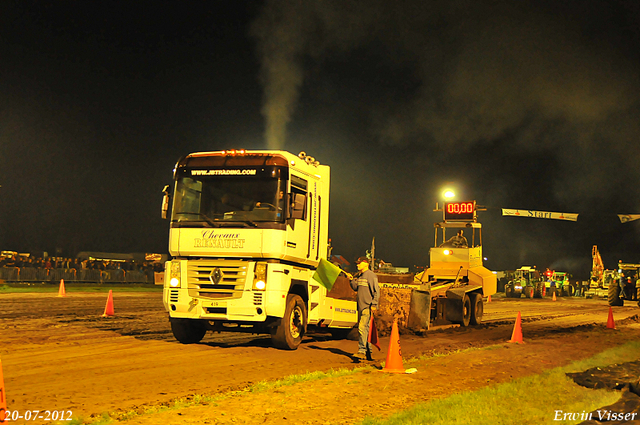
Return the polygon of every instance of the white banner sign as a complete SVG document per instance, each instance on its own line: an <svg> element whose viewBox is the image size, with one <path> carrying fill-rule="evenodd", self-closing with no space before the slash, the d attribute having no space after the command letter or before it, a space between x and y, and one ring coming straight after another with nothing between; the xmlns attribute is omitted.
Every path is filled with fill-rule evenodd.
<svg viewBox="0 0 640 425"><path fill-rule="evenodd" d="M618 216L621 222L621 223L625 223L636 220L640 219L640 214L635 214L623 215L619 214Z"/></svg>
<svg viewBox="0 0 640 425"><path fill-rule="evenodd" d="M502 209L502 216L509 216L528 217L535 218L554 219L572 221L577 221L578 213L549 212L545 211L522 210L512 209Z"/></svg>

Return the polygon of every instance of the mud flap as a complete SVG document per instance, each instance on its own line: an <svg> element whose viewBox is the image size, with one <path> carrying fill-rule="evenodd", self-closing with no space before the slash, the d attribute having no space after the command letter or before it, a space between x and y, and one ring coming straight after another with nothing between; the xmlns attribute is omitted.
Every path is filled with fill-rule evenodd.
<svg viewBox="0 0 640 425"><path fill-rule="evenodd" d="M472 291L483 288L478 285L465 285L464 287L452 288L446 291L446 298L445 319L453 323L458 323L465 327L469 325L470 317L470 300L467 294Z"/></svg>
<svg viewBox="0 0 640 425"><path fill-rule="evenodd" d="M421 285L421 288L412 290L411 294L410 307L407 323L408 328L415 332L421 332L428 331L430 327L431 305L431 295L430 286L425 285Z"/></svg>
<svg viewBox="0 0 640 425"><path fill-rule="evenodd" d="M462 287L448 289L446 292L446 299L452 299L461 301L464 297L464 295L477 289L482 289L482 286L476 285L466 285Z"/></svg>

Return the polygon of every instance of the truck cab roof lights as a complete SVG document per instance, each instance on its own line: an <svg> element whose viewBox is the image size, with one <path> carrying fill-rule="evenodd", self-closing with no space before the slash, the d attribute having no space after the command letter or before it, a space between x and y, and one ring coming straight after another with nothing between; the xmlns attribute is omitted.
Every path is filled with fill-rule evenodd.
<svg viewBox="0 0 640 425"><path fill-rule="evenodd" d="M233 149L229 149L231 150L225 150L224 153L231 156L241 155L245 155L246 153L247 152L243 149L237 149L239 150Z"/></svg>
<svg viewBox="0 0 640 425"><path fill-rule="evenodd" d="M305 161L308 165L312 165L316 167L320 165L320 162L315 159L315 158L306 154L307 153L303 151L298 154L299 158ZM292 165L295 165L293 159L291 162Z"/></svg>

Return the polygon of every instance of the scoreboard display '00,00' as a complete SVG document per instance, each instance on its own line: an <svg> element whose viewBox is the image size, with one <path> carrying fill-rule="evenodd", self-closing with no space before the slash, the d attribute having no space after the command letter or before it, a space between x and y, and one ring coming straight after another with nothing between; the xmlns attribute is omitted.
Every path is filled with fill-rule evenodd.
<svg viewBox="0 0 640 425"><path fill-rule="evenodd" d="M475 201L466 201L464 202L448 202L444 204L444 220L447 221L461 220L468 221L473 221L475 218L476 205Z"/></svg>

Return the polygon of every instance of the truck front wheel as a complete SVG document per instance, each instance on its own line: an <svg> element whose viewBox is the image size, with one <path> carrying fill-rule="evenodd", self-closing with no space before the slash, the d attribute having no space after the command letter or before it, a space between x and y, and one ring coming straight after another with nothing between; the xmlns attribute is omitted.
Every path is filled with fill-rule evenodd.
<svg viewBox="0 0 640 425"><path fill-rule="evenodd" d="M202 339L206 333L206 329L202 321L190 319L170 318L171 328L174 336L180 343L187 344L197 343L202 340Z"/></svg>
<svg viewBox="0 0 640 425"><path fill-rule="evenodd" d="M284 317L279 321L278 325L271 330L271 339L274 346L283 349L295 350L301 343L307 324L307 311L305 303L299 295L288 294Z"/></svg>

